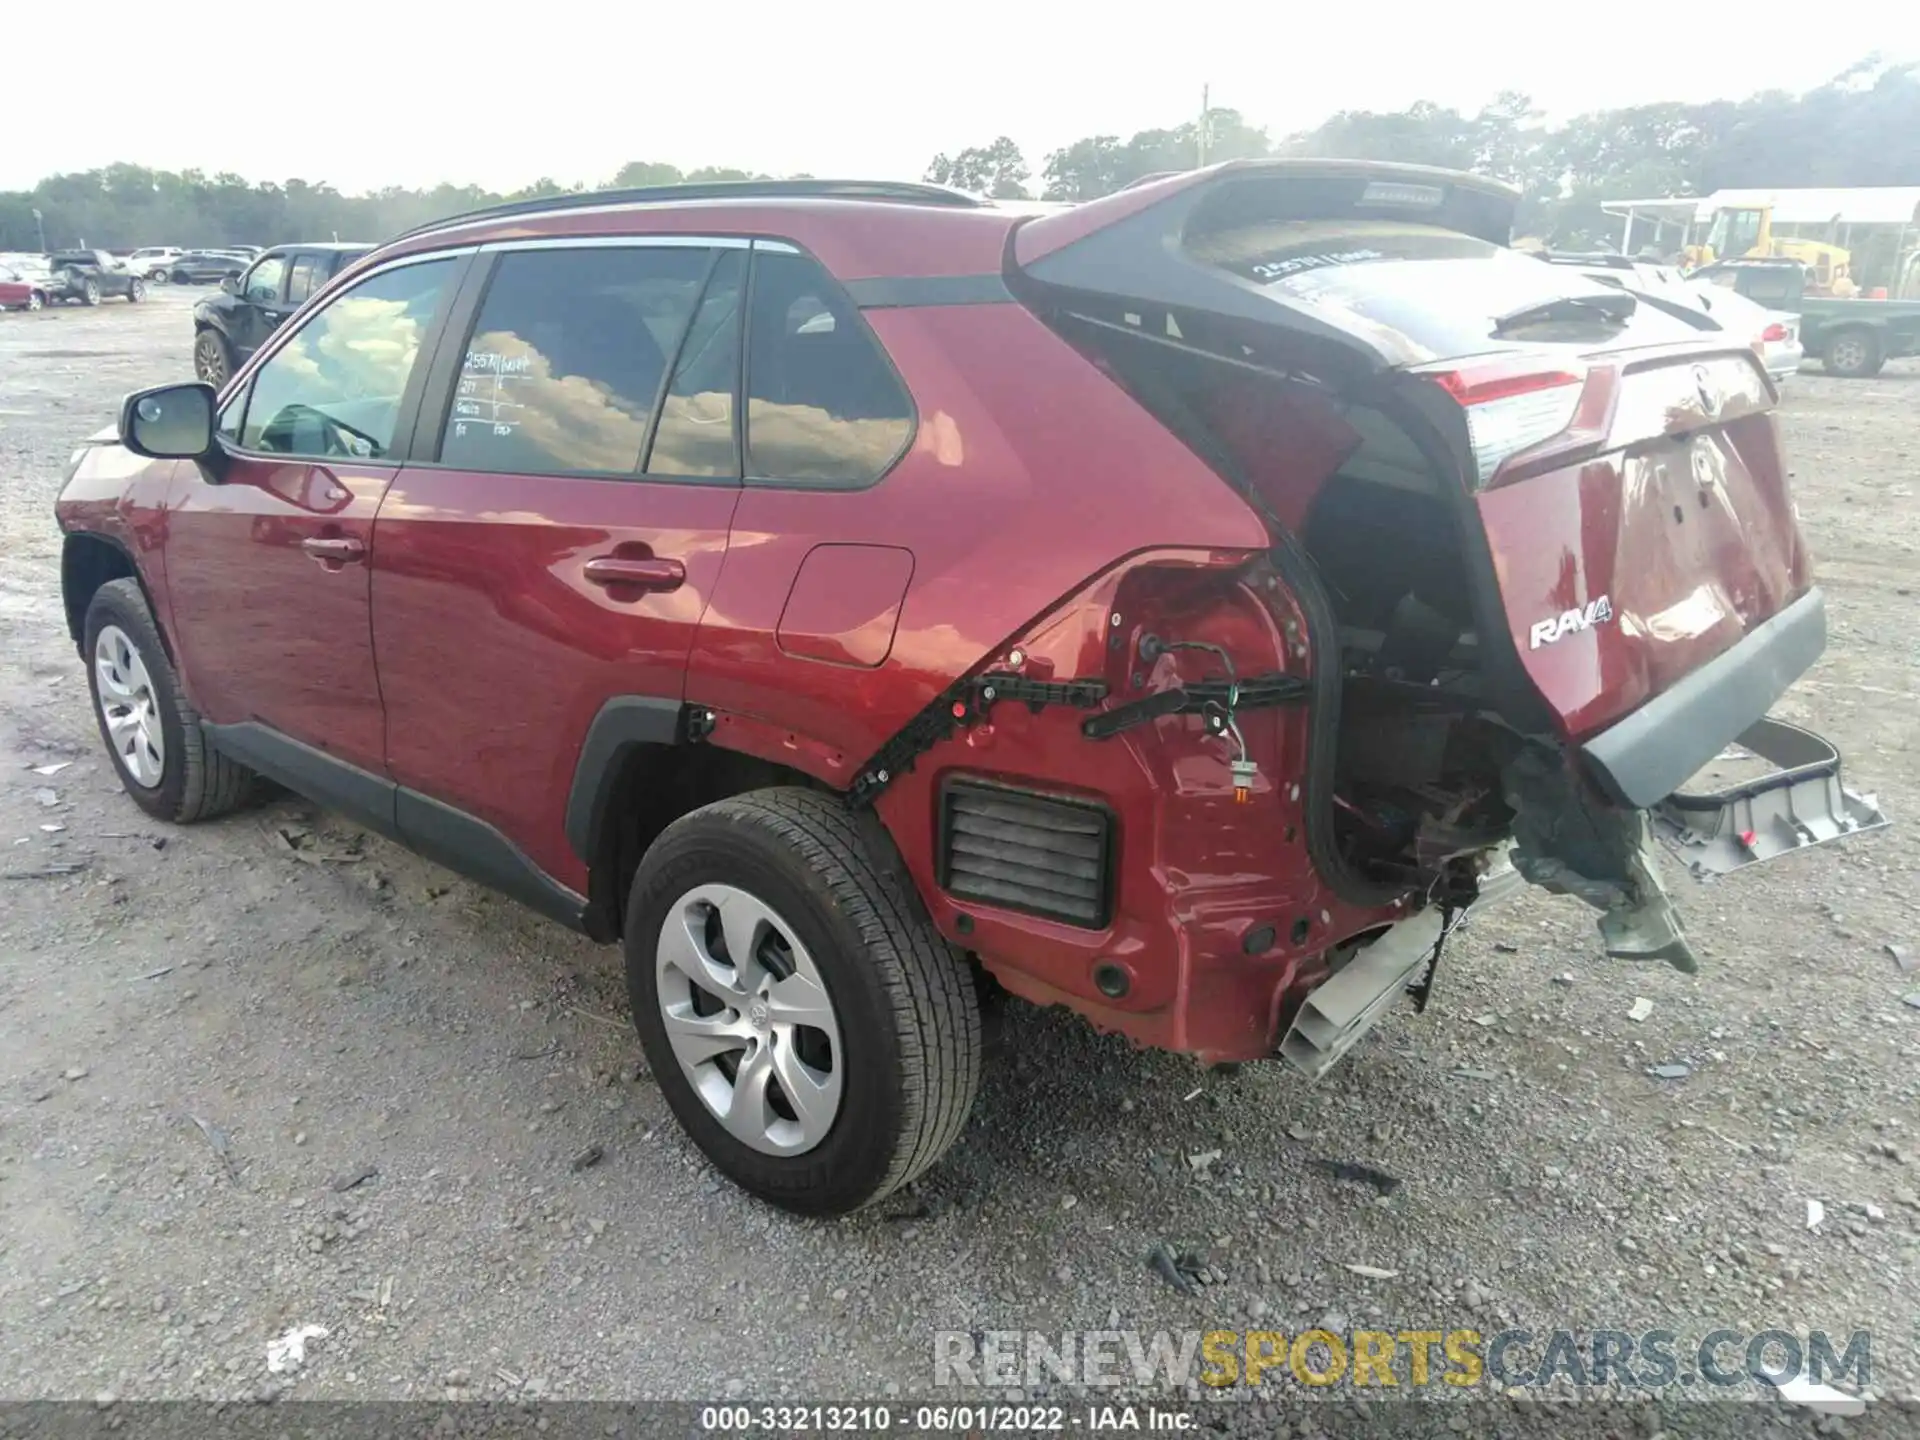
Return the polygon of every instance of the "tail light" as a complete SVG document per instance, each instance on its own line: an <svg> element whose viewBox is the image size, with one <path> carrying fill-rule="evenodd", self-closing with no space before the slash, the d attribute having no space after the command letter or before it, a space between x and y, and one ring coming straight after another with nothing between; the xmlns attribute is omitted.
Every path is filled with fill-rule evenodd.
<svg viewBox="0 0 1920 1440"><path fill-rule="evenodd" d="M1465 409L1479 486L1484 487L1511 457L1568 433L1575 425L1587 387L1588 371L1584 366L1556 364L1543 368L1537 359L1499 361L1429 372L1427 377L1447 391Z"/></svg>
<svg viewBox="0 0 1920 1440"><path fill-rule="evenodd" d="M1759 337L1762 343L1782 343L1790 340L1792 332L1786 324L1777 322L1768 325L1761 333Z"/></svg>

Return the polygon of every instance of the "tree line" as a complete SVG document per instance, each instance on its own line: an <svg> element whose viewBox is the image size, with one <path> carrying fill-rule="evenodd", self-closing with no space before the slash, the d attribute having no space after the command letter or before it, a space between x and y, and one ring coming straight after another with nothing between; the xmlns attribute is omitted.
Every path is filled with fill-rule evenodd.
<svg viewBox="0 0 1920 1440"><path fill-rule="evenodd" d="M1870 56L1821 86L1798 95L1776 92L1696 103L1674 101L1595 112L1548 125L1528 95L1509 91L1472 113L1423 101L1396 112L1341 111L1312 130L1276 138L1231 108L1217 108L1184 124L1133 134L1088 136L1048 153L1036 174L1010 136L934 157L926 178L984 195L1074 200L1103 196L1147 175L1191 168L1204 150L1209 161L1291 155L1393 160L1472 170L1513 182L1525 193L1518 228L1561 245L1590 245L1617 235L1620 223L1600 210L1601 200L1707 193L1729 187L1920 185L1920 65L1890 65ZM40 249L40 225L51 247L162 244L201 246L331 238L376 241L419 224L489 204L579 191L546 178L509 194L447 183L424 191L397 187L350 196L321 181L251 182L234 173L170 172L116 163L97 170L51 176L29 191L0 193L0 250ZM682 171L669 163L635 161L608 179L610 187L766 177L727 167Z"/></svg>

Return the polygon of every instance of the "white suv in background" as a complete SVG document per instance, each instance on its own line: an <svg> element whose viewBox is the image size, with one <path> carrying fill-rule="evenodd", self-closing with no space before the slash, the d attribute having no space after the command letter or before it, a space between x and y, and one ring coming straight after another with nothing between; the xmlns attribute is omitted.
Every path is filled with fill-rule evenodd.
<svg viewBox="0 0 1920 1440"><path fill-rule="evenodd" d="M165 283L173 265L184 252L178 247L144 247L135 250L126 257L125 264L127 268L150 282Z"/></svg>

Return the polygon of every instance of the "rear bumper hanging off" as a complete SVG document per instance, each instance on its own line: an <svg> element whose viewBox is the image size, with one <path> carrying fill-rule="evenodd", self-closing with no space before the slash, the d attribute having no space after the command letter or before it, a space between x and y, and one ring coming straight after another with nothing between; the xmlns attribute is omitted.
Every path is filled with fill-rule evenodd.
<svg viewBox="0 0 1920 1440"><path fill-rule="evenodd" d="M1592 772L1616 801L1632 809L1651 809L1678 790L1732 738L1762 719L1787 688L1814 663L1824 648L1826 630L1824 596L1816 587L1750 633L1746 638L1587 742L1581 750Z"/></svg>

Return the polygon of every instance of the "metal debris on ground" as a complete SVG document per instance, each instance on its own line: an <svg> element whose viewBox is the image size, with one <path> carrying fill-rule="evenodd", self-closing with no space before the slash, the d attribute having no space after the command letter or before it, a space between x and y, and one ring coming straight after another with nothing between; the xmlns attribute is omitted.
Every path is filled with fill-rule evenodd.
<svg viewBox="0 0 1920 1440"><path fill-rule="evenodd" d="M1398 1277L1398 1271L1360 1263L1345 1263L1343 1268L1358 1276L1374 1279L1389 1279Z"/></svg>
<svg viewBox="0 0 1920 1440"><path fill-rule="evenodd" d="M1802 1376L1784 1380L1774 1380L1760 1373L1757 1378L1765 1379L1784 1401L1801 1406L1820 1414L1842 1417L1856 1417L1865 1413L1865 1400Z"/></svg>
<svg viewBox="0 0 1920 1440"><path fill-rule="evenodd" d="M329 1334L327 1327L311 1324L293 1327L279 1338L266 1342L266 1359L268 1371L278 1374L300 1366L305 1362L307 1342L324 1338Z"/></svg>
<svg viewBox="0 0 1920 1440"><path fill-rule="evenodd" d="M371 1163L363 1163L346 1169L335 1175L329 1183L332 1190L337 1193L344 1193L376 1177L379 1173L377 1167Z"/></svg>
<svg viewBox="0 0 1920 1440"><path fill-rule="evenodd" d="M570 1163L570 1169L577 1174L596 1165L604 1158L605 1153L602 1146L596 1143L587 1146L575 1155Z"/></svg>
<svg viewBox="0 0 1920 1440"><path fill-rule="evenodd" d="M81 872L86 868L86 861L56 863L28 869L0 871L0 880L35 880L65 878Z"/></svg>
<svg viewBox="0 0 1920 1440"><path fill-rule="evenodd" d="M1897 968L1904 974L1920 968L1920 962L1917 962L1907 946L1889 942L1883 946L1883 950L1895 963Z"/></svg>
<svg viewBox="0 0 1920 1440"><path fill-rule="evenodd" d="M197 1127L222 1163L231 1179L238 1180L237 1171L232 1157L230 1140L227 1134L217 1126L199 1116L189 1113L184 1117Z"/></svg>
<svg viewBox="0 0 1920 1440"><path fill-rule="evenodd" d="M1365 1184L1372 1187L1382 1196L1392 1195L1402 1184L1400 1179L1370 1166L1342 1161L1315 1159L1312 1163L1315 1168L1337 1180Z"/></svg>
<svg viewBox="0 0 1920 1440"><path fill-rule="evenodd" d="M1193 1171L1203 1173L1219 1160L1223 1153L1220 1149L1191 1153L1186 1156L1186 1162Z"/></svg>
<svg viewBox="0 0 1920 1440"><path fill-rule="evenodd" d="M1654 1007L1652 1000L1642 997L1635 997L1627 1017L1632 1022L1643 1022L1652 1014Z"/></svg>
<svg viewBox="0 0 1920 1440"><path fill-rule="evenodd" d="M1806 1205L1806 1230L1815 1230L1824 1222L1826 1211L1822 1201L1809 1199Z"/></svg>
<svg viewBox="0 0 1920 1440"><path fill-rule="evenodd" d="M71 765L72 761L60 761L29 767L33 773L43 777L51 777Z"/></svg>
<svg viewBox="0 0 1920 1440"><path fill-rule="evenodd" d="M34 790L33 794L36 801L43 807L51 807L59 804L59 798L57 792L50 788L41 787Z"/></svg>
<svg viewBox="0 0 1920 1440"><path fill-rule="evenodd" d="M1195 1293L1195 1277L1182 1267L1169 1246L1164 1242L1158 1242L1146 1257L1150 1269L1172 1287L1184 1294L1191 1295Z"/></svg>
<svg viewBox="0 0 1920 1440"><path fill-rule="evenodd" d="M1683 1063L1668 1063L1648 1067L1645 1073L1655 1078L1674 1080L1687 1079L1692 1073L1691 1067Z"/></svg>

